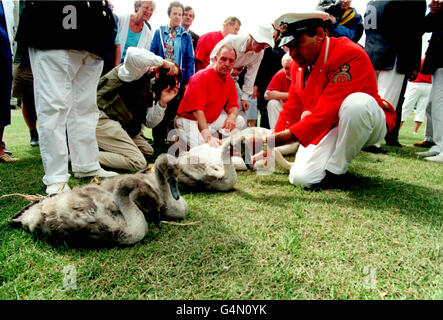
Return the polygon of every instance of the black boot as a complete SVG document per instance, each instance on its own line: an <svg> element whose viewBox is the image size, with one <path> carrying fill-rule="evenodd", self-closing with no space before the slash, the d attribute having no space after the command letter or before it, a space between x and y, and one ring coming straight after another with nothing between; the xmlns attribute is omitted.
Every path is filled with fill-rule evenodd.
<svg viewBox="0 0 443 320"><path fill-rule="evenodd" d="M324 178L318 183L314 184L309 188L304 188L307 190L314 191L318 191L332 189L336 189L340 188L341 184L342 184L344 179L344 175L338 175L326 170L326 174Z"/></svg>

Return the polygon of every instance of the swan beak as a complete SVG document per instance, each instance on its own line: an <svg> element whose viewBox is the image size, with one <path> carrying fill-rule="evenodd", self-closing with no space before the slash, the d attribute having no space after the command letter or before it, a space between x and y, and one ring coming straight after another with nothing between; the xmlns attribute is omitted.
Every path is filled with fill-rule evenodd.
<svg viewBox="0 0 443 320"><path fill-rule="evenodd" d="M180 195L178 187L178 182L174 177L170 177L168 181L169 182L170 190L172 195L175 200L179 200L180 199Z"/></svg>
<svg viewBox="0 0 443 320"><path fill-rule="evenodd" d="M160 229L162 229L163 224L162 224L161 220L161 216L159 211L155 216L152 222Z"/></svg>

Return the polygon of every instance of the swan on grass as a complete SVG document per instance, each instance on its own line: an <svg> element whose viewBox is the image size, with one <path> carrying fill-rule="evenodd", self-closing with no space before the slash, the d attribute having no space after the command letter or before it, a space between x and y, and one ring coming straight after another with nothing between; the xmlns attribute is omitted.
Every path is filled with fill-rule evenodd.
<svg viewBox="0 0 443 320"><path fill-rule="evenodd" d="M25 228L32 232L38 231L51 237L74 243L93 245L97 244L116 245L132 245L142 240L148 232L148 222L152 222L161 229L161 215L171 218L184 218L187 213L187 205L184 199L179 195L175 175L177 171L166 166L168 162L162 157L155 162L156 173L155 178L143 174L123 175L105 181L100 185L92 184L63 193L56 194L29 205L16 214L12 219L14 225Z"/></svg>
<svg viewBox="0 0 443 320"><path fill-rule="evenodd" d="M187 152L179 154L178 158L169 158L175 165L178 172L178 181L182 184L192 188L196 188L215 191L228 191L233 189L237 181L237 171L253 170L252 163L252 146L248 146L248 139L252 136L264 137L272 132L270 130L262 128L248 128L222 140L222 146L218 148L211 147L207 143L193 148ZM283 155L295 153L298 147L297 142L291 145L275 148L268 166L273 170L274 161L278 163L286 170L290 170L292 164L285 159ZM255 166L255 170L260 170L262 162L258 162Z"/></svg>

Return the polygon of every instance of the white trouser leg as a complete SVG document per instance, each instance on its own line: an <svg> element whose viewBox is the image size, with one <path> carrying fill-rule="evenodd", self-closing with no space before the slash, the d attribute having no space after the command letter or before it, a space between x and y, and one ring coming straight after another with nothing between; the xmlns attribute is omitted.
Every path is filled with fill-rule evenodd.
<svg viewBox="0 0 443 320"><path fill-rule="evenodd" d="M427 83L408 83L408 87L405 94L405 100L403 105L402 114L402 122L407 121L407 120L414 109L414 106L416 106L415 117L414 121L419 122L424 122L424 120L426 109L429 99L432 85Z"/></svg>
<svg viewBox="0 0 443 320"><path fill-rule="evenodd" d="M305 148L301 146L297 153L294 165L291 170L289 179L292 184L309 187L313 184L320 182L325 176L325 169L335 174L344 174L347 170L351 161L355 158L362 148L380 143L386 134L386 121L384 113L374 98L364 93L354 93L347 97L340 108L339 115L339 124L326 135L318 145L310 145Z"/></svg>
<svg viewBox="0 0 443 320"><path fill-rule="evenodd" d="M197 121L187 119L182 117L178 117L176 121L177 130L179 135L180 141L185 145L189 146L191 149L197 146L205 143L203 138L199 131Z"/></svg>
<svg viewBox="0 0 443 320"><path fill-rule="evenodd" d="M198 128L198 124L196 120L191 120L181 117L179 117L176 122L179 136L181 141L188 145L191 149L195 147L206 143ZM222 111L218 119L212 123L208 125L210 131L212 135L215 135L217 131L222 129L225 122L227 118L227 113L224 111ZM238 130L242 130L246 125L245 121L241 117L237 117L236 122L236 128L235 133Z"/></svg>
<svg viewBox="0 0 443 320"><path fill-rule="evenodd" d="M270 129L272 130L274 129L279 117L279 115L283 108L283 103L279 100L270 100L267 105L268 116Z"/></svg>
<svg viewBox="0 0 443 320"><path fill-rule="evenodd" d="M65 50L40 50L31 47L29 51L34 77L34 89L40 139L40 148L45 174L43 181L46 185L67 182L69 178L68 165L67 130L70 137L70 148L73 164L85 163L84 171L91 171L99 168L98 159L98 149L95 134L95 128L98 117L98 111L96 105L96 89L103 64L102 60L92 59L91 54L85 51Z"/></svg>
<svg viewBox="0 0 443 320"><path fill-rule="evenodd" d="M430 100L432 101L432 120L433 136L433 140L441 153L443 149L443 68L439 68L441 69L437 69L433 76L433 83L432 87Z"/></svg>
<svg viewBox="0 0 443 320"><path fill-rule="evenodd" d="M211 133L215 133L217 131L222 129L225 122L228 116L226 112L223 110L220 115L213 123L209 124L209 127L211 131ZM243 117L239 114L236 119L236 130L243 130L246 126L246 116L244 112L243 113L244 117Z"/></svg>
<svg viewBox="0 0 443 320"><path fill-rule="evenodd" d="M404 74L401 74L396 71L396 64L393 70L387 71L380 71L377 81L378 89L380 97L391 103L396 110L398 104L403 83L405 76Z"/></svg>
<svg viewBox="0 0 443 320"><path fill-rule="evenodd" d="M310 145L306 147L300 145L293 165L290 171L289 178L289 182L295 185L309 188L312 185L320 182L325 177L325 168L329 159L335 148L338 134L338 128L336 127L327 133L325 137L316 145Z"/></svg>
<svg viewBox="0 0 443 320"><path fill-rule="evenodd" d="M80 67L76 74L73 84L73 102L72 107L68 114L67 123L68 138L70 149L72 172L88 172L96 170L100 168L98 159L99 153L97 141L95 133L99 115L99 111L97 105L97 86L103 66L103 60L96 58L89 53L84 51L70 51L70 60L75 64L80 64Z"/></svg>
<svg viewBox="0 0 443 320"><path fill-rule="evenodd" d="M417 122L424 122L426 110L426 108L428 104L430 96L432 85L427 83L422 83L421 85L420 83L421 91L420 97L416 105L415 116L414 121Z"/></svg>
<svg viewBox="0 0 443 320"><path fill-rule="evenodd" d="M425 141L432 142L433 142L433 136L432 117L432 103L431 96L426 107L426 124L425 137Z"/></svg>
<svg viewBox="0 0 443 320"><path fill-rule="evenodd" d="M407 120L414 109L414 107L419 99L421 91L419 86L415 83L408 82L408 86L405 94L405 98L402 109L402 119L401 119L403 122Z"/></svg>

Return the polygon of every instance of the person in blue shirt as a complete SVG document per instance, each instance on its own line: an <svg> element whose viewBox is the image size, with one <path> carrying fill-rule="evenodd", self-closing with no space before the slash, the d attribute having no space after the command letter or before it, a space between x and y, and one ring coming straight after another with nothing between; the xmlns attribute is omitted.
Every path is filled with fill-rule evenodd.
<svg viewBox="0 0 443 320"><path fill-rule="evenodd" d="M190 78L195 73L194 56L194 52L191 37L188 30L182 27L181 23L184 12L184 6L178 1L174 1L169 5L167 13L170 20L169 25L164 25L156 30L152 41L150 51L159 56L165 59L172 59L177 63L182 71L183 76L179 88L179 94L168 104L164 119L160 124L153 129L153 133L154 143L160 146L165 144L168 131L174 127L173 122L180 102Z"/></svg>

